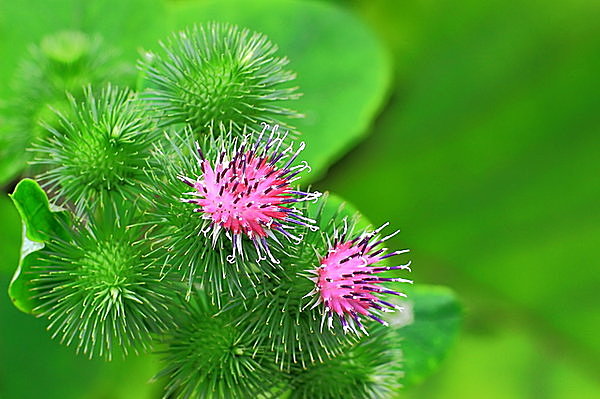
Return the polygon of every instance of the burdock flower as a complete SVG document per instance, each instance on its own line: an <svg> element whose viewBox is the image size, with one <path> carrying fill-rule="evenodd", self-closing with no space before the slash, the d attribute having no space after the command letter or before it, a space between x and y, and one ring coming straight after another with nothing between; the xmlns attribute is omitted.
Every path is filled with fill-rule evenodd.
<svg viewBox="0 0 600 399"><path fill-rule="evenodd" d="M398 233L397 231L381 239L378 233L390 223L386 223L370 233L364 233L347 241L347 223L340 233L334 232L333 242L329 244L328 253L320 260L320 266L308 272L316 276L311 278L315 283L315 288L308 295L316 295L313 307L322 303L324 307L323 320L328 319L328 327L332 327L334 315L338 318L345 332L351 331L357 334L359 329L367 333L361 321L361 317L368 317L384 325L388 325L381 317L381 312L391 312L403 309L399 306L382 299L381 294L388 294L405 297L405 294L391 290L381 285L390 282L403 282L412 283L412 281L403 278L390 276L389 271L400 270L410 270L410 262L395 266L385 266L383 261L394 256L409 252L409 250L402 250L386 253L387 249L380 247L384 242Z"/></svg>
<svg viewBox="0 0 600 399"><path fill-rule="evenodd" d="M233 263L238 255L242 260L246 258L243 246L244 236L251 241L256 251L258 261L268 259L275 264L280 262L272 255L267 238L279 244L278 234L291 242L298 242L302 237L293 233L295 226L307 226L316 229L315 221L302 215L301 211L293 207L294 203L317 199L321 193L300 191L291 184L299 178L298 174L310 168L306 162L293 164L304 147L304 142L296 148L291 144L285 144L286 136L278 133L278 124L271 129L268 124L263 124L264 128L258 139L253 144L251 137L247 136L241 140L234 139L226 148L224 143L214 164L204 154L201 148L197 145L201 175L195 178L180 176L180 180L191 187L193 191L185 193L186 197L181 201L198 205L194 212L202 213L202 218L210 222L202 232L212 237L213 247L220 234L224 233L232 242L232 253L227 259Z"/></svg>

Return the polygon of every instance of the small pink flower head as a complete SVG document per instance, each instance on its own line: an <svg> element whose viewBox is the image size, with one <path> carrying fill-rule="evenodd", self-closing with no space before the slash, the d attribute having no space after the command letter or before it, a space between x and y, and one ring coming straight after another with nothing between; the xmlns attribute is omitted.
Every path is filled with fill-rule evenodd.
<svg viewBox="0 0 600 399"><path fill-rule="evenodd" d="M181 200L200 206L194 211L201 213L203 218L210 221L209 228L203 231L206 235L212 230L212 240L214 246L222 230L233 243L233 254L227 258L232 263L237 254L244 258L242 240L244 236L252 241L257 253L258 261L266 259L265 254L273 263L280 263L273 257L266 238L279 242L274 232L296 242L303 238L293 234L294 225L307 226L312 229L319 229L314 225L315 221L304 216L292 205L298 202L317 199L321 194L301 191L294 189L291 184L300 178L298 175L309 167L306 162L291 166L305 146L303 142L294 152L293 145L286 146L284 143L286 136L278 134L276 124L269 132L269 125L264 124L264 129L255 144L250 144L251 138L246 136L239 144L237 139L230 143L231 149L223 147L214 164L206 158L198 143L197 148L202 174L195 179L181 176L181 180L195 190L185 194L193 196Z"/></svg>
<svg viewBox="0 0 600 399"><path fill-rule="evenodd" d="M321 259L320 266L309 272L316 276L310 279L315 282L315 288L310 294L318 294L314 307L321 303L324 305L323 320L328 317L328 325L330 329L336 314L345 332L352 331L358 335L357 327L367 334L360 317L368 317L386 326L389 324L380 318L380 312L392 312L403 308L381 299L381 294L388 294L405 297L405 294L388 289L379 284L390 282L403 282L412 283L412 281L401 278L381 276L378 274L392 270L410 270L410 261L406 264L395 266L382 266L380 262L393 256L409 252L409 250L402 250L386 253L387 248L379 248L385 241L398 233L397 231L381 239L378 234L389 222L374 231L362 234L352 240L346 240L347 230L346 220L344 220L344 227L340 236L335 230L333 243L329 243L328 254Z"/></svg>

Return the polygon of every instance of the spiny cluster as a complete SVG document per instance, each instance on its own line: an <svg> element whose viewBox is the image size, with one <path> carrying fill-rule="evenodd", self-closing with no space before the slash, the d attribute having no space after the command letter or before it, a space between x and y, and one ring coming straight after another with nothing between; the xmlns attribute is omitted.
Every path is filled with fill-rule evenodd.
<svg viewBox="0 0 600 399"><path fill-rule="evenodd" d="M228 24L212 23L177 33L162 46L162 53L149 53L141 67L147 76L149 89L147 97L161 114L160 119L162 124L187 124L198 134L206 131L207 126L231 125L240 133L245 125L256 128L261 121L270 121L286 125L287 119L300 116L295 112L281 105L285 101L298 98L296 88L287 84L295 78L295 74L285 68L289 60L276 56L277 48L266 36Z"/></svg>
<svg viewBox="0 0 600 399"><path fill-rule="evenodd" d="M391 298L405 294L385 287L390 282L411 282L397 275L410 269L410 262L390 267L389 259L408 250L388 252L383 243L395 235L379 236L385 225L373 231L356 227L357 221L314 192L297 186L309 166L300 159L304 144L295 145L295 138L279 132L279 118L297 116L281 104L298 96L287 84L295 76L285 69L287 59L275 57L276 47L263 36L225 24L211 24L179 33L163 45L162 54L151 54L141 66L149 88L141 101L136 93L110 85L99 91L86 85L82 101L70 95L65 112L57 112L58 126L48 125L49 136L36 147L37 165L45 170L40 176L58 203L76 211L70 238L53 237L38 254L32 293L40 304L33 312L48 319L53 336L89 356L112 357L114 353L147 349L154 334L163 338L165 368L159 375L168 378L165 397L270 397L281 391L298 398L381 397L396 383L399 357L380 325L363 323L366 318L387 325L381 313L402 308ZM63 59L71 52L55 51L53 57ZM332 377L345 382L329 384Z"/></svg>

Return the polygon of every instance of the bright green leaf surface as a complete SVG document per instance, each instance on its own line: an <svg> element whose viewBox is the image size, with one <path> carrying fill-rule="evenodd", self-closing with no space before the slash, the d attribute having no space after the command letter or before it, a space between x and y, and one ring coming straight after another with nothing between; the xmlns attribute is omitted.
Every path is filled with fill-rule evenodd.
<svg viewBox="0 0 600 399"><path fill-rule="evenodd" d="M35 180L24 179L16 187L14 193L10 196L21 217L23 225L23 239L21 249L21 259L18 267L9 286L8 292L15 306L20 310L27 313L32 313L36 305L35 301L31 296L32 279L36 277L32 269L37 259L37 251L43 248L45 242L52 238L68 239L69 234L67 228L69 221L69 214L65 211L53 212L50 208L47 195Z"/></svg>
<svg viewBox="0 0 600 399"><path fill-rule="evenodd" d="M173 29L181 29L196 23L215 21L234 23L265 34L280 47L280 54L290 58L290 68L298 73L297 83L304 94L299 101L290 102L290 106L305 114L305 118L293 122L302 134L308 145L302 156L310 163L313 171L308 178L315 179L364 135L386 96L390 78L390 64L385 50L366 26L351 14L326 4L314 2L276 0L228 1L172 2L169 10L173 21Z"/></svg>
<svg viewBox="0 0 600 399"><path fill-rule="evenodd" d="M400 339L403 353L403 367L405 375L401 382L405 388L422 382L438 368L448 352L452 347L458 334L462 317L462 309L453 292L446 287L422 285L418 284L410 289L400 289L408 293L407 311L412 317L412 323L402 327L403 312L398 314L401 326L391 326L394 335Z"/></svg>
<svg viewBox="0 0 600 399"><path fill-rule="evenodd" d="M29 179L23 179L16 187L14 192L10 196L21 217L26 229L26 237L30 240L37 242L44 242L53 237L58 237L64 239L68 238L68 234L64 227L69 220L67 211L55 212L51 210L47 195L35 180Z"/></svg>

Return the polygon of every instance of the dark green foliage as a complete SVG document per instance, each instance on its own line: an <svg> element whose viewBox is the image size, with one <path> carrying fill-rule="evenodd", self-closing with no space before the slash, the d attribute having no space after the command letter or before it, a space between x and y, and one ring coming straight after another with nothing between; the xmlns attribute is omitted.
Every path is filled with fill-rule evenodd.
<svg viewBox="0 0 600 399"><path fill-rule="evenodd" d="M63 240L57 237L48 242L31 268L39 276L33 280L32 296L40 304L33 310L37 314L49 320L48 330L64 344L75 346L77 351L91 357L99 356L110 360L115 353L137 352L148 349L151 334L162 331L169 326L171 317L168 309L170 288L168 281L161 280L152 258L148 256L149 246L139 228L127 226L134 216L129 213L117 217L108 209L102 218L78 223L71 239Z"/></svg>
<svg viewBox="0 0 600 399"><path fill-rule="evenodd" d="M307 369L292 373L289 399L302 399L375 398L379 399L390 398L399 388L399 380L403 374L401 364L402 354L399 347L388 336L388 331L381 327L377 327L372 334L338 356L319 364L313 364Z"/></svg>
<svg viewBox="0 0 600 399"><path fill-rule="evenodd" d="M142 69L147 75L149 90L147 98L160 112L161 124L170 125L183 123L189 125L197 135L205 133L208 126L221 124L233 125L237 132L241 132L245 124L257 128L260 122L279 123L286 126L289 118L299 117L297 113L285 107L285 101L297 98L296 88L289 85L296 75L285 69L288 59L275 56L277 47L268 40L266 36L227 24L211 23L177 33L163 44L161 52L148 55L142 65Z"/></svg>
<svg viewBox="0 0 600 399"><path fill-rule="evenodd" d="M164 348L161 352L165 367L156 378L167 377L165 398L255 398L261 395L268 396L269 391L284 382L284 377L276 367L272 353L265 348L254 349L249 337L243 335L240 329L234 325L235 316L244 310L240 308L219 311L203 291L194 291L192 297L187 301L182 298L176 311L176 327L168 332L164 338Z"/></svg>
<svg viewBox="0 0 600 399"><path fill-rule="evenodd" d="M85 210L93 209L99 204L122 199L136 200L139 187L146 176L144 170L151 145L155 142L157 134L151 119L147 116L143 107L133 92L109 85L100 91L95 91L88 86L83 90L85 98L81 103L70 95L67 113L57 113L60 120L60 129L47 125L51 135L36 148L38 154L35 163L47 169L40 177L50 191L55 191L60 199L74 204L76 213L80 214Z"/></svg>

